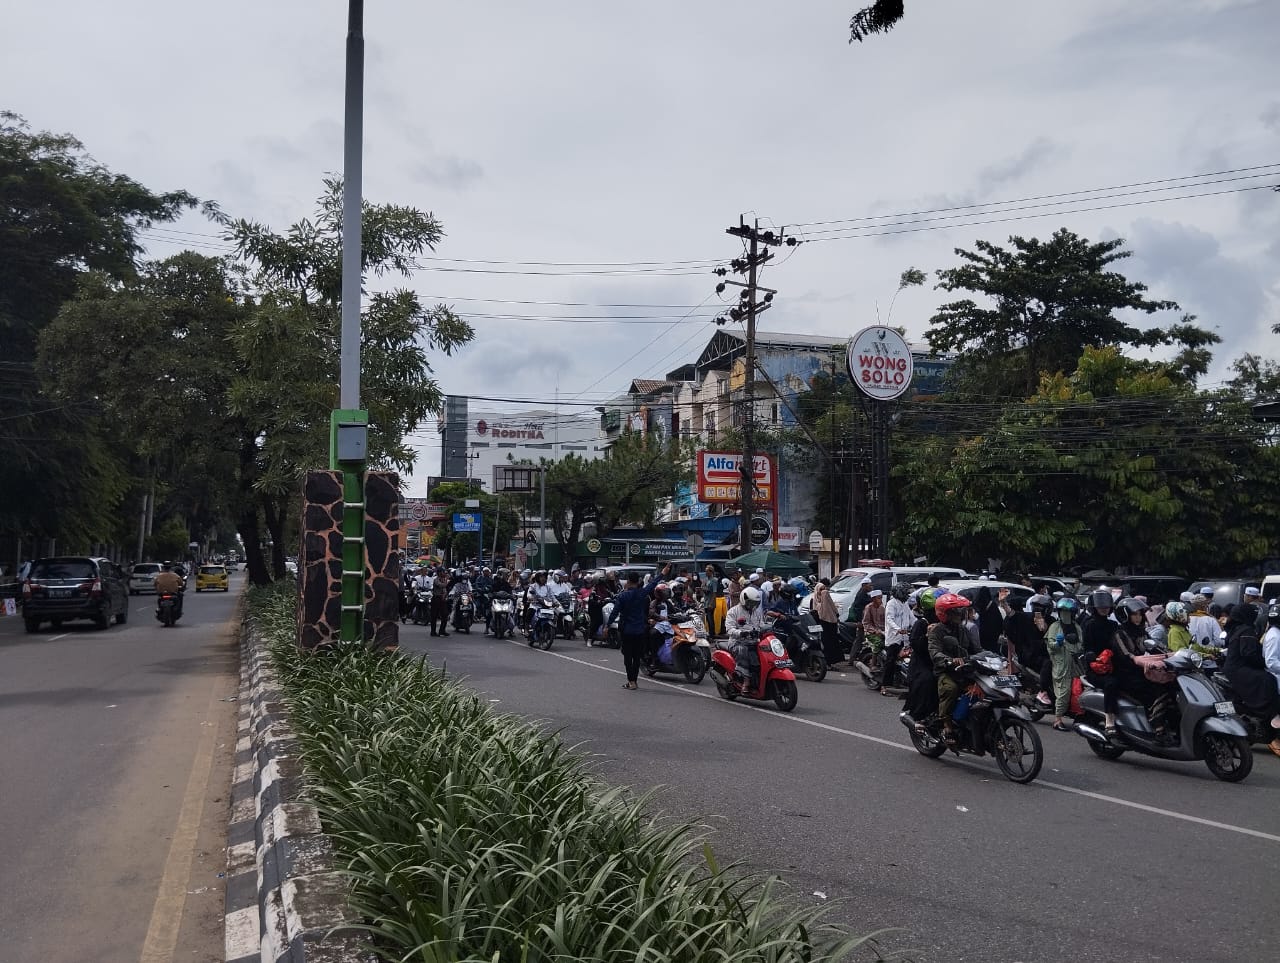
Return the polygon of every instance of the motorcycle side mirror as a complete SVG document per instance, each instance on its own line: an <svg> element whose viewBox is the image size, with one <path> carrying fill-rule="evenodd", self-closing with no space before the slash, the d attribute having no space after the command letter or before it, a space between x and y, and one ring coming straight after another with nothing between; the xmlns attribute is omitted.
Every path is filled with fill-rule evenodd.
<svg viewBox="0 0 1280 963"><path fill-rule="evenodd" d="M1143 646L1144 650L1149 653L1156 653L1159 647L1153 639L1144 639Z"/></svg>

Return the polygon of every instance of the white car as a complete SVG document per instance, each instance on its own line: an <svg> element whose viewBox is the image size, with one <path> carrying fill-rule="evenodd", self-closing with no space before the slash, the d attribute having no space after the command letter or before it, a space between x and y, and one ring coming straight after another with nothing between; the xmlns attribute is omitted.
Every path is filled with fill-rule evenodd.
<svg viewBox="0 0 1280 963"><path fill-rule="evenodd" d="M863 579L868 576L872 579L871 588L878 589L888 595L893 585L900 581L914 582L926 580L930 574L937 574L946 585L948 579L957 580L970 578L961 569L942 567L897 566L892 568L870 567L844 569L830 587L830 593L837 606L840 621L845 621ZM802 614L812 607L812 594L800 601L799 609Z"/></svg>
<svg viewBox="0 0 1280 963"><path fill-rule="evenodd" d="M152 562L144 562L133 565L130 571L128 582L129 594L155 593L154 580L161 570L161 564Z"/></svg>

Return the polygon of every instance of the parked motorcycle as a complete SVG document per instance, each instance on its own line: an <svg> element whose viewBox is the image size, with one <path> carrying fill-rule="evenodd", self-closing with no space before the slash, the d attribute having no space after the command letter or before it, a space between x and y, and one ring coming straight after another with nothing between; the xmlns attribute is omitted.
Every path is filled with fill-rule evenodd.
<svg viewBox="0 0 1280 963"><path fill-rule="evenodd" d="M533 611L532 620L528 633L528 644L532 647L539 647L546 651L550 649L556 636L556 629L562 609L556 602L548 599L530 600Z"/></svg>
<svg viewBox="0 0 1280 963"><path fill-rule="evenodd" d="M171 593L159 594L157 601L156 618L166 627L173 627L180 617L178 596Z"/></svg>
<svg viewBox="0 0 1280 963"><path fill-rule="evenodd" d="M788 657L785 645L770 629L745 633L732 645L732 651L720 647L711 653L710 673L721 697L729 701L742 697L762 701L772 699L780 710L787 712L794 710L798 701L798 694L792 660ZM754 678L749 678L745 670L739 671L738 657L750 651L746 646L752 646L758 654L759 668Z"/></svg>
<svg viewBox="0 0 1280 963"><path fill-rule="evenodd" d="M491 600L489 619L490 630L497 639L503 639L515 631L514 606L514 601L511 595L505 592L495 593Z"/></svg>
<svg viewBox="0 0 1280 963"><path fill-rule="evenodd" d="M1007 666L1007 660L988 652L971 655L956 673L962 685L969 684L953 713L955 740L950 744L944 740L944 722L936 713L925 720L915 720L906 710L899 714L899 720L907 728L916 751L930 758L938 758L948 751L982 756L990 752L995 758L1000 771L1012 782L1023 784L1033 781L1040 772L1043 762L1043 746L1027 710L1019 704L1020 683L1016 676L1003 673Z"/></svg>
<svg viewBox="0 0 1280 963"><path fill-rule="evenodd" d="M701 616L691 611L682 615L673 616L669 623L672 631L664 635L656 650L646 654L641 664L647 675L653 678L658 672L680 674L691 684L699 684L709 669L711 658L711 651Z"/></svg>
<svg viewBox="0 0 1280 963"><path fill-rule="evenodd" d="M774 624L797 671L810 681L821 682L826 677L829 667L824 654L822 643L823 629L811 612L806 612L797 619L778 620Z"/></svg>
<svg viewBox="0 0 1280 963"><path fill-rule="evenodd" d="M1253 759L1248 730L1227 693L1204 673L1200 654L1190 649L1183 649L1162 659L1163 668L1174 675L1179 723L1172 739L1161 740L1153 730L1145 706L1121 693L1116 721L1116 735L1109 738L1102 727L1105 718L1102 690L1089 685L1087 679L1080 701L1087 720L1074 725L1075 732L1087 740L1092 751L1101 758L1115 760L1129 751L1173 761L1203 761L1214 776L1224 781L1239 782L1246 778L1252 769Z"/></svg>
<svg viewBox="0 0 1280 963"><path fill-rule="evenodd" d="M471 594L463 593L455 597L452 615L452 624L455 630L469 634L475 615L475 607Z"/></svg>

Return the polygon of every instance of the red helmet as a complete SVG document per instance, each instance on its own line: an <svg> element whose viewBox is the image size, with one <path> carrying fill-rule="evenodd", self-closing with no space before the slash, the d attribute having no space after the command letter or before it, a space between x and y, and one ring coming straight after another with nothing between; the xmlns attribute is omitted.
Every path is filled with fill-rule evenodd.
<svg viewBox="0 0 1280 963"><path fill-rule="evenodd" d="M934 611L939 621L945 621L950 612L962 610L971 606L970 601L963 596L953 593L946 593L937 599L934 605Z"/></svg>

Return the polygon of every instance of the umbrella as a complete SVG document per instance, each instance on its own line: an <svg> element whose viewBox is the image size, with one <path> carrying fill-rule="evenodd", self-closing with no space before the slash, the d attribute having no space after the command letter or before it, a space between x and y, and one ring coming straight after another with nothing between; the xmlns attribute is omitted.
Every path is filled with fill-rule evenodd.
<svg viewBox="0 0 1280 963"><path fill-rule="evenodd" d="M771 575L790 576L800 575L805 576L811 574L810 565L787 554L765 550L756 550L729 560L728 566L737 566L744 570L753 571L757 568L762 568Z"/></svg>

